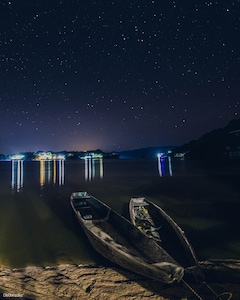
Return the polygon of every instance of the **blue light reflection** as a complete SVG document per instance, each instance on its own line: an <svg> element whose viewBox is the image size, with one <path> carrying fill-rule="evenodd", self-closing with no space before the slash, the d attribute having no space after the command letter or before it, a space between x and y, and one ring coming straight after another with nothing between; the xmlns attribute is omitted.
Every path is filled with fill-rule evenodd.
<svg viewBox="0 0 240 300"><path fill-rule="evenodd" d="M18 192L23 188L24 176L23 177L24 167L23 160L12 160L11 165L11 187L13 191L15 191L14 190Z"/></svg>
<svg viewBox="0 0 240 300"><path fill-rule="evenodd" d="M168 176L173 176L173 174L171 158L170 156L166 157L160 154L157 155L158 165L158 169L159 175L160 177L170 175Z"/></svg>

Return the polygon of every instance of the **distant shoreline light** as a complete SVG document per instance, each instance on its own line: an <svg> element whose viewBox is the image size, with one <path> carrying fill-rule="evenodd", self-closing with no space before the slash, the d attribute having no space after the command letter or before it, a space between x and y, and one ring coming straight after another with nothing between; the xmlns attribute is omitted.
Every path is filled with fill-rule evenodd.
<svg viewBox="0 0 240 300"><path fill-rule="evenodd" d="M25 157L25 155L21 154L15 154L11 156L10 159L13 160L23 160Z"/></svg>
<svg viewBox="0 0 240 300"><path fill-rule="evenodd" d="M0 159L0 160L5 161L45 161L66 160L72 160L88 159L92 159L113 158L118 158L118 154L114 153L105 153L99 150L95 150L97 151L91 151L81 152L83 151L77 152L79 151L67 152L65 151L60 153L60 152L57 153L49 151L40 151L33 153L20 153L4 156Z"/></svg>

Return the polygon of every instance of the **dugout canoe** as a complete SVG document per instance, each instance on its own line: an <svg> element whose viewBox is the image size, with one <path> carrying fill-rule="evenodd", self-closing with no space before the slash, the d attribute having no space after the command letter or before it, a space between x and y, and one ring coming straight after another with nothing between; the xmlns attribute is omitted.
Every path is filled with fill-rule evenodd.
<svg viewBox="0 0 240 300"><path fill-rule="evenodd" d="M200 266L194 250L187 238L184 232L161 207L143 197L134 197L130 199L129 206L129 213L131 221L133 224L151 239L156 241L164 252L168 253L170 257L185 269L185 273L194 277L196 281L200 282L204 281L204 275Z"/></svg>
<svg viewBox="0 0 240 300"><path fill-rule="evenodd" d="M117 264L124 268L149 278L169 284L180 281L184 274L184 268L180 265L152 239L150 239L141 231L135 227L132 223L109 207L104 203L86 192L73 192L70 197L70 202L73 210L77 218L89 241L96 251L112 262Z"/></svg>

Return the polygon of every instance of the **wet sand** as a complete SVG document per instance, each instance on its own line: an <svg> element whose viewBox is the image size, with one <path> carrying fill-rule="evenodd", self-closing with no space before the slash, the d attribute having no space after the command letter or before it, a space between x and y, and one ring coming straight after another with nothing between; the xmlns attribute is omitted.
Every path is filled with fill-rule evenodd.
<svg viewBox="0 0 240 300"><path fill-rule="evenodd" d="M153 299L164 300L168 299L172 300L183 299L198 299L192 292L181 283L173 285L167 285L144 278L138 275L116 267L109 268L93 265L82 265L60 264L62 265L43 267L30 266L23 268L0 268L0 295L1 299L47 299L51 300L64 299L94 300L139 299ZM235 300L240 299L240 288L238 284L211 284L211 288L220 293L227 291L233 294L231 299ZM211 294L206 294L206 290L202 285L196 284L190 284L194 289L200 292L204 300L216 299Z"/></svg>

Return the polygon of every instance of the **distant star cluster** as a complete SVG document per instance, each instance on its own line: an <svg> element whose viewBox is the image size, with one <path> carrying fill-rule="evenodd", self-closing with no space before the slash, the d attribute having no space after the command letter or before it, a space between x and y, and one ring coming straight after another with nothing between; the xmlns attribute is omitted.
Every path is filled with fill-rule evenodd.
<svg viewBox="0 0 240 300"><path fill-rule="evenodd" d="M213 129L224 126L233 119L239 118L240 84L240 0L229 1L149 0L144 1L88 0L16 0L8 1L2 0L0 6L0 153L7 154L25 151L50 150L54 151L67 150L88 150L100 148L104 151L118 151L153 146L181 145Z"/></svg>

